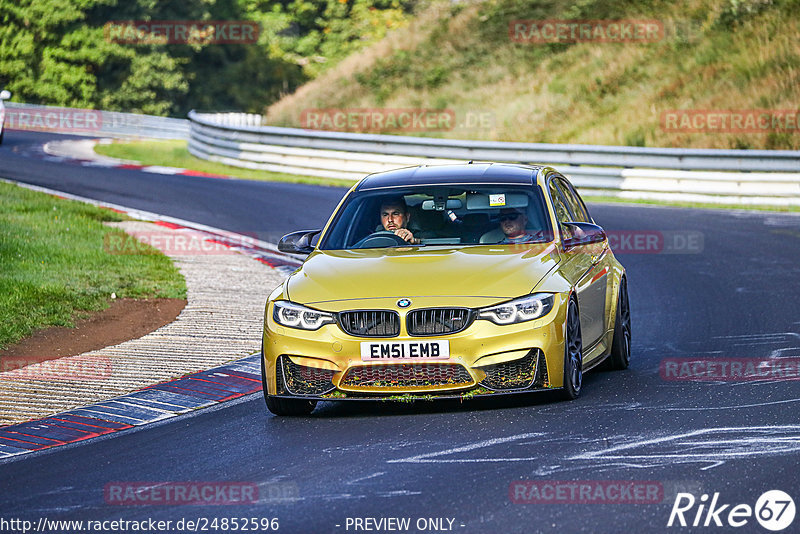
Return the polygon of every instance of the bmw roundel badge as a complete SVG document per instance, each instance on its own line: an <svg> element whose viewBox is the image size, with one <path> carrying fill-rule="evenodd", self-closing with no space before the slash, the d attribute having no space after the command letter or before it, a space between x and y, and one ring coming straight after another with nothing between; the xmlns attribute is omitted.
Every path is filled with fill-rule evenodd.
<svg viewBox="0 0 800 534"><path fill-rule="evenodd" d="M397 306L401 308L406 308L410 306L411 304L411 300L406 298L404 298L397 301Z"/></svg>

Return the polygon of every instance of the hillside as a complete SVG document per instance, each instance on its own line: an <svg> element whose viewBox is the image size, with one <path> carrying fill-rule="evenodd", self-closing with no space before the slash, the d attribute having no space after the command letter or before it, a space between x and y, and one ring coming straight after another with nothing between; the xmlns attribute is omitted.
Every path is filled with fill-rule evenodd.
<svg viewBox="0 0 800 534"><path fill-rule="evenodd" d="M400 109L434 109L453 116L452 128L423 128L415 130L369 126L350 130L484 140L678 147L800 149L800 124L796 124L800 99L800 0L690 0L679 5L660 0L645 4L626 0L586 0L572 1L488 0L479 2L435 2L419 8L410 25L394 31L378 43L351 56L266 110L269 125L308 127L308 111L370 109L385 119ZM603 42L595 34L579 43L559 35L551 42L534 42L547 21L562 21L592 21L593 29L610 32L609 21L652 21L660 27L658 36L652 39ZM674 110L689 110L676 116Z"/></svg>

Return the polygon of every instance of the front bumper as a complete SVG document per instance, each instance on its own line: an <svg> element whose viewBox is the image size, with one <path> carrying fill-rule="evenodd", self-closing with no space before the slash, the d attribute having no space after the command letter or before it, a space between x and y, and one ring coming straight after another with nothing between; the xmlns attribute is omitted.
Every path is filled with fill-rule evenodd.
<svg viewBox="0 0 800 534"><path fill-rule="evenodd" d="M286 398L303 398L313 400L369 400L382 399L405 400L443 398L466 398L477 396L530 392L563 387L564 327L567 297L556 294L553 308L544 316L536 320L510 325L498 325L486 320L474 320L467 329L453 334L421 337L408 335L405 329L405 316L414 309L401 310L401 330L399 335L391 338L357 337L347 334L336 324L325 325L314 332L280 326L273 321L273 302L268 302L265 312L264 336L264 365L268 394ZM448 340L450 355L447 360L422 362L405 360L366 362L361 360L361 343L380 341L422 341ZM369 303L374 309L393 309L394 299L377 299ZM414 302L420 307L441 306L443 302L417 298Z"/></svg>

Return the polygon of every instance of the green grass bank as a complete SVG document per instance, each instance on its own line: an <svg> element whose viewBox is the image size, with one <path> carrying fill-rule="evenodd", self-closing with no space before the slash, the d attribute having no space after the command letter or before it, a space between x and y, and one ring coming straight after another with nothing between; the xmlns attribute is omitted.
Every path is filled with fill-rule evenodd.
<svg viewBox="0 0 800 534"><path fill-rule="evenodd" d="M0 349L28 336L38 329L50 326L72 326L73 320L107 307L113 293L119 298L186 298L185 281L170 259L154 250L152 254L109 254L104 246L110 235L123 234L121 230L106 227L102 222L123 220L124 216L111 211L75 201L61 199L0 181Z"/></svg>
<svg viewBox="0 0 800 534"><path fill-rule="evenodd" d="M266 109L269 125L301 127L308 110L364 110L421 109L451 111L455 119L449 129L424 128L409 135L504 141L699 148L800 149L800 126L797 122L800 98L800 47L796 44L800 28L800 0L692 0L677 3L665 0L572 0L484 0L475 2L434 1L416 15L409 26L392 31L385 39L355 54ZM605 42L599 40L536 42L533 24L554 21L654 21L661 29L658 38ZM680 122L668 122L671 110L709 112L766 110L771 118L785 111L795 116L748 131L728 131L709 114L704 131L691 131ZM509 29L521 22L526 30L518 35ZM404 133L385 129L382 133Z"/></svg>

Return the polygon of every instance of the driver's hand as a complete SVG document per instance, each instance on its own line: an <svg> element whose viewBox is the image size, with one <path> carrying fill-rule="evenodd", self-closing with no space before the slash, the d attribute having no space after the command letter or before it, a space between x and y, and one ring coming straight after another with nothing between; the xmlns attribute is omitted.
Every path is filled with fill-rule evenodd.
<svg viewBox="0 0 800 534"><path fill-rule="evenodd" d="M394 231L395 235L400 237L407 242L412 244L416 244L420 241L414 237L413 233L409 230L405 228L401 228Z"/></svg>

